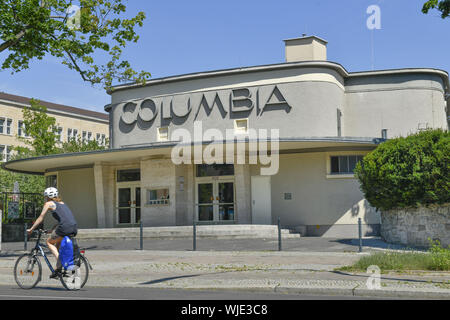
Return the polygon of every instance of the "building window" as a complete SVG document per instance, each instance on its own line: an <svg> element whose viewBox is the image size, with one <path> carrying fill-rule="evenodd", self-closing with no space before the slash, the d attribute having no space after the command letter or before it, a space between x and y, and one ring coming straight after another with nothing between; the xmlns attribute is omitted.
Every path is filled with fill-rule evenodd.
<svg viewBox="0 0 450 320"><path fill-rule="evenodd" d="M247 134L248 132L248 119L239 119L234 121L234 130L236 134Z"/></svg>
<svg viewBox="0 0 450 320"><path fill-rule="evenodd" d="M58 127L57 133L58 135L58 140L59 142L63 142L63 129L62 127Z"/></svg>
<svg viewBox="0 0 450 320"><path fill-rule="evenodd" d="M330 163L330 169L331 167L330 173L333 174L353 174L357 163L361 161L362 161L363 157L362 155L349 155L347 156L331 156Z"/></svg>
<svg viewBox="0 0 450 320"><path fill-rule="evenodd" d="M161 189L147 190L147 205L166 205L170 204L169 188L164 188L166 189Z"/></svg>
<svg viewBox="0 0 450 320"><path fill-rule="evenodd" d="M88 132L87 136L87 140L88 142L92 141L92 132Z"/></svg>
<svg viewBox="0 0 450 320"><path fill-rule="evenodd" d="M230 164L215 164L209 165L203 164L201 165L197 165L197 177L204 177L225 176L230 176L234 175L234 165Z"/></svg>
<svg viewBox="0 0 450 320"><path fill-rule="evenodd" d="M51 188L49 187L57 188L57 175L48 175L50 176L46 176L46 188Z"/></svg>
<svg viewBox="0 0 450 320"><path fill-rule="evenodd" d="M168 141L169 139L169 128L167 127L160 127L162 128L158 128L158 141L162 142L164 141Z"/></svg>
<svg viewBox="0 0 450 320"><path fill-rule="evenodd" d="M12 135L12 124L13 120L12 119L4 118L0 118L0 134Z"/></svg>
<svg viewBox="0 0 450 320"><path fill-rule="evenodd" d="M82 131L82 143L86 143L87 139L87 132L86 131Z"/></svg>
<svg viewBox="0 0 450 320"><path fill-rule="evenodd" d="M128 170L118 170L117 173L117 182L131 182L140 181L140 169L130 169Z"/></svg>
<svg viewBox="0 0 450 320"><path fill-rule="evenodd" d="M18 123L18 136L21 137L28 137L28 135L26 131L25 123L23 121L19 120Z"/></svg>
<svg viewBox="0 0 450 320"><path fill-rule="evenodd" d="M10 161L12 153L12 146L10 146L0 145L0 162Z"/></svg>
<svg viewBox="0 0 450 320"><path fill-rule="evenodd" d="M4 145L0 145L0 161L3 162L6 160L6 155L5 150L6 152L6 147Z"/></svg>

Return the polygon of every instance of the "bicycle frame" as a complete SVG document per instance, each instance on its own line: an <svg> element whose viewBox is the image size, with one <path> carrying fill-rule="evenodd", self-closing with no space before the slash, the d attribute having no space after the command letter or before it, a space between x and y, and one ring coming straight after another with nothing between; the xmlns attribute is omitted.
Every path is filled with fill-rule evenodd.
<svg viewBox="0 0 450 320"><path fill-rule="evenodd" d="M37 252L33 255L37 255L39 251L40 255L41 254L45 261L51 272L54 273L55 271L47 257L43 249L43 245L40 244L40 241L42 233L43 232L39 231L38 240L37 238L36 244L34 249L32 249L32 252ZM45 248L45 245L44 246Z"/></svg>
<svg viewBox="0 0 450 320"><path fill-rule="evenodd" d="M40 242L43 231L40 230L39 233L34 249L32 249L32 254L37 255L39 252L44 259L51 272L54 273L55 271L43 249L44 248L46 248L46 246L41 244ZM86 256L84 254L84 248L82 251L80 248L80 254L86 261L90 270L94 270L90 263Z"/></svg>

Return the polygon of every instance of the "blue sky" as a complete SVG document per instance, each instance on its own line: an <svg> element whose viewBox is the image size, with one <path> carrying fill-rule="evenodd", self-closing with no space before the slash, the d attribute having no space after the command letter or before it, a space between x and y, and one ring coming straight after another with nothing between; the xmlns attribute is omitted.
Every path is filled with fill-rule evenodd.
<svg viewBox="0 0 450 320"><path fill-rule="evenodd" d="M275 1L257 0L229 0L225 1L209 0L193 0L189 1L173 0L156 1L128 0L128 10L131 15L143 10L148 15L144 27L138 30L141 37L139 43L128 46L124 55L132 64L135 69L151 72L153 78L196 72L246 66L280 63L284 62L284 39L300 36L304 33L318 36L328 41L328 60L342 64L349 72L371 70L373 64L375 69L422 67L436 68L450 71L450 18L442 20L436 10L426 15L420 11L425 0L279 0ZM8 71L0 71L0 91L103 112L103 106L109 103L109 96L100 88L94 88L83 81L76 72L68 70L54 58L49 56L43 60L31 63L31 69L13 75ZM370 15L365 12L370 5L378 5L381 10L381 30L369 30L365 24Z"/></svg>

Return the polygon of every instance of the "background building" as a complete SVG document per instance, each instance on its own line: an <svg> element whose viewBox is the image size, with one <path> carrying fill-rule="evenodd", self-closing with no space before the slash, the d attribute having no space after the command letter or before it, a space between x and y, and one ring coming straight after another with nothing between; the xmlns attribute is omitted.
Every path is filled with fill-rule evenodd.
<svg viewBox="0 0 450 320"><path fill-rule="evenodd" d="M109 112L111 149L103 151L42 157L9 162L3 166L7 169L45 175L55 180L65 200L74 211L80 228L116 228L136 225L141 221L147 227L192 225L193 221L220 224L275 224L279 217L283 226L297 230L308 236L353 237L357 234L358 219L362 218L364 235L377 235L380 224L380 215L366 200L354 175L355 164L365 155L387 139L407 135L429 128L448 129L448 108L446 97L450 93L448 72L439 69L419 68L349 72L339 63L327 61L327 42L316 36L285 40L286 62L276 64L203 72L150 80L145 84L128 84L115 87L111 92L111 104L104 109ZM181 129L195 139L198 122L202 127L202 137L210 129L226 138L226 131L231 130L239 137L225 140L225 145L246 146L245 163L212 163L206 158L193 160L196 147L203 153L213 144L205 137L199 144L188 144L193 150L185 163L174 163L172 152L179 142L176 130ZM251 130L279 130L279 169L271 175L261 173L268 164L258 159L257 163L250 160Z"/></svg>
<svg viewBox="0 0 450 320"><path fill-rule="evenodd" d="M104 145L109 137L109 119L107 114L53 103L45 101L39 103L47 108L48 115L56 119L56 123L59 128L61 142L66 142L76 137L86 140L95 140ZM23 142L17 139L17 137L27 137L26 129L23 122L23 108L30 106L30 98L0 92L0 157L1 163L10 159L12 146L26 146Z"/></svg>

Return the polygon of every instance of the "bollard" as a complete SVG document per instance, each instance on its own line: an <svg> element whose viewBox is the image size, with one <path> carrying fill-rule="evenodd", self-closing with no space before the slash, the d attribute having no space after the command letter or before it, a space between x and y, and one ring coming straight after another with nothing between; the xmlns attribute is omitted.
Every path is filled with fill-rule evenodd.
<svg viewBox="0 0 450 320"><path fill-rule="evenodd" d="M141 218L140 225L140 250L143 250L143 223Z"/></svg>
<svg viewBox="0 0 450 320"><path fill-rule="evenodd" d="M281 221L279 216L278 218L278 247L279 251L282 251L282 247L281 230Z"/></svg>
<svg viewBox="0 0 450 320"><path fill-rule="evenodd" d="M28 236L27 231L27 223L25 223L24 226L24 251L27 251L27 240Z"/></svg>
<svg viewBox="0 0 450 320"><path fill-rule="evenodd" d="M359 251L361 254L362 250L362 225L361 218L358 218L358 225L359 241Z"/></svg>
<svg viewBox="0 0 450 320"><path fill-rule="evenodd" d="M194 219L193 224L193 251L196 251L196 223Z"/></svg>

